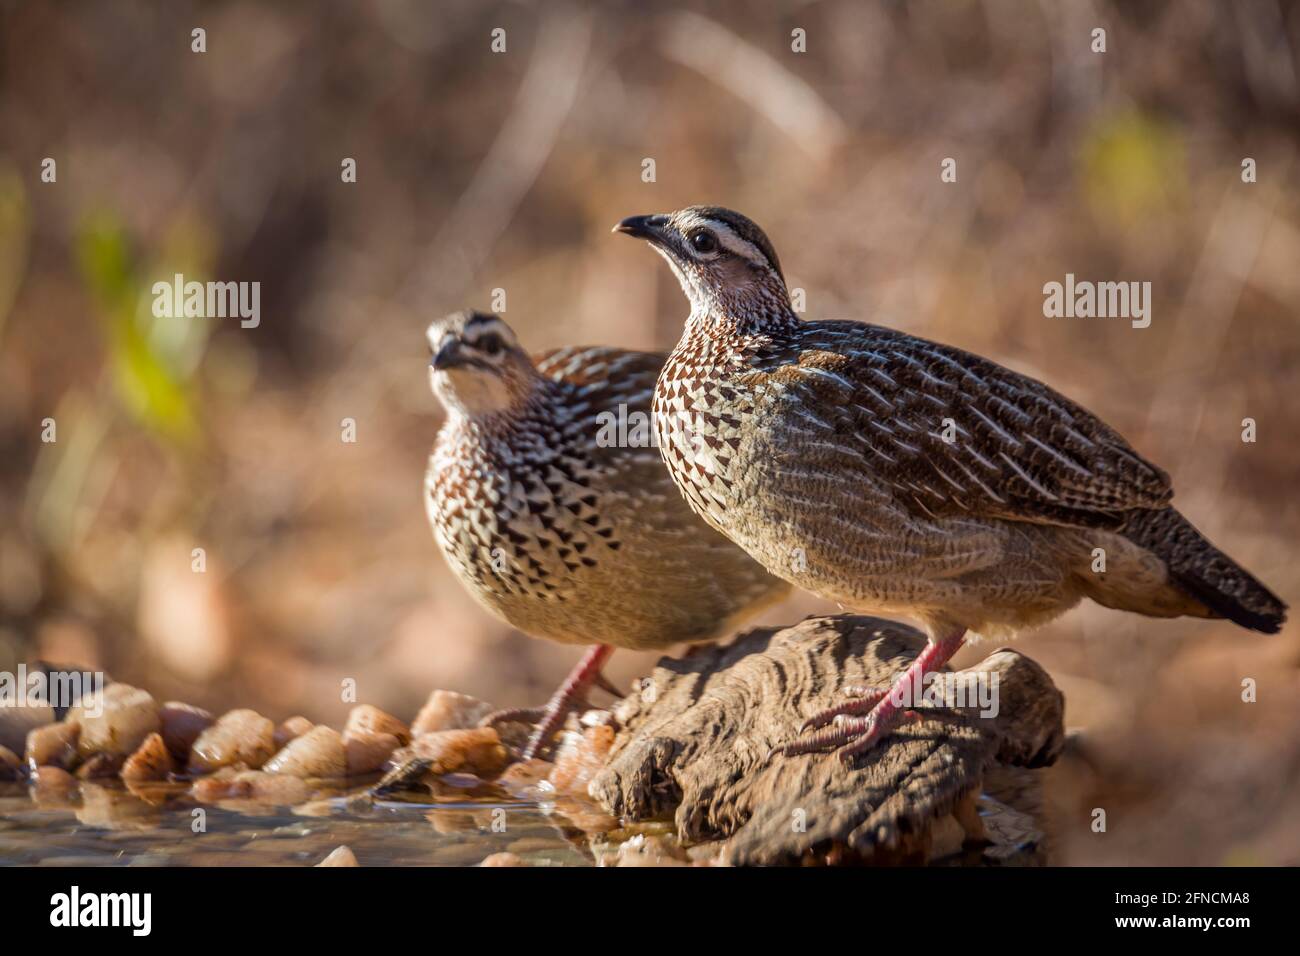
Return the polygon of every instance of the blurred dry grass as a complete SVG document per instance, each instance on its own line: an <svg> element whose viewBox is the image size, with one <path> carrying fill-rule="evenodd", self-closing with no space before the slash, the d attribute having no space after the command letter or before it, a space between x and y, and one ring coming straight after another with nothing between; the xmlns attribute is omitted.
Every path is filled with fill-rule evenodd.
<svg viewBox="0 0 1300 956"><path fill-rule="evenodd" d="M432 686L451 687L507 704L539 701L573 661L572 651L527 640L482 613L446 573L427 534L420 497L424 458L439 420L426 387L423 327L434 316L508 290L508 318L536 349L577 342L668 348L680 329L683 301L661 261L607 231L622 216L712 201L751 213L774 238L792 285L807 289L809 316L869 318L974 350L1041 377L1093 408L1175 476L1182 510L1287 599L1297 594L1297 369L1300 365L1300 197L1296 189L1300 7L1293 3L811 2L776 12L757 0L713 3L707 16L670 9L382 0L367 4L0 4L0 669L33 657L97 665L167 697L338 721L341 679L355 678L362 699L408 715ZM1271 640L1218 623L1145 621L1090 606L1021 641L1067 691L1070 723L1089 728L1091 758L1053 771L1052 805L1062 858L1075 862L1300 862L1300 646L1295 625ZM196 279L262 281L262 325L151 318L149 285L178 271ZM1154 323L1043 319L1041 287L1064 276L1153 282ZM801 596L767 617L788 621L821 605ZM622 653L610 672L622 684L648 662ZM1259 680L1259 704L1240 704L1240 680ZM1088 831L1092 807L1110 810L1106 835ZM958 158L958 183L939 183L940 159ZM359 183L340 183L341 158L357 158ZM1092 27L1107 28L1108 53L1088 51ZM1258 160L1259 183L1240 182L1242 157ZM39 182L43 157L58 159L58 183ZM507 29L508 53L489 53L489 32ZM190 53L192 27L207 29L208 53ZM1258 443L1240 442L1242 418L1258 420ZM207 549L208 574L190 572L194 547ZM358 443L340 442L342 418L357 420ZM808 53L789 51L793 28L807 30ZM44 417L57 419L57 443L39 441ZM657 183L640 181L642 158L656 159Z"/></svg>

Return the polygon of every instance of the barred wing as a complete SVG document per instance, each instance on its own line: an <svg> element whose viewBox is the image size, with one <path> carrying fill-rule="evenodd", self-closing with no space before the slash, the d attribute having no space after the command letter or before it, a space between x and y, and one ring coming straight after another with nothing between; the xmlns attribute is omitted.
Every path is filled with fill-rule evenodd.
<svg viewBox="0 0 1300 956"><path fill-rule="evenodd" d="M790 385L810 391L810 406L839 440L856 448L872 474L890 485L908 506L930 516L959 513L1045 523L1120 528L1131 511L1165 507L1173 497L1168 475L1138 455L1119 434L1084 409L1042 383L967 352L880 327L853 322L818 322L804 324L797 351L759 356L755 364L772 363L771 374Z"/></svg>
<svg viewBox="0 0 1300 956"><path fill-rule="evenodd" d="M624 350L611 347L590 347L570 346L549 351L533 357L539 374L573 388L582 400L590 404L593 414L602 410L616 410L621 403L629 410L649 413L655 384L666 358L664 354Z"/></svg>

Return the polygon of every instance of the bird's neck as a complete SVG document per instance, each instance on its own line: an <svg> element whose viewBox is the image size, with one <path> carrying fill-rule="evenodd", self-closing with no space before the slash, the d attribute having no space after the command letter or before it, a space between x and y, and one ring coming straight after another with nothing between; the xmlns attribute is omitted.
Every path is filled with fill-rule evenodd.
<svg viewBox="0 0 1300 956"><path fill-rule="evenodd" d="M685 331L686 338L697 340L703 338L718 342L736 343L789 334L801 323L785 296L755 296L743 301L718 300L694 303Z"/></svg>
<svg viewBox="0 0 1300 956"><path fill-rule="evenodd" d="M443 398L450 426L484 436L498 436L506 434L533 419L553 417L556 405L560 400L555 383L530 369L501 378L480 376Z"/></svg>

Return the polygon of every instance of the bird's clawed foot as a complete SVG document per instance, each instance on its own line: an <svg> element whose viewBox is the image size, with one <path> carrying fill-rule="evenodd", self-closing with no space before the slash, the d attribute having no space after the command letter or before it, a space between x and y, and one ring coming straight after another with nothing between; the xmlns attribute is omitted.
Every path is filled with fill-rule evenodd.
<svg viewBox="0 0 1300 956"><path fill-rule="evenodd" d="M859 685L849 685L843 689L842 694L849 700L819 712L806 720L800 727L799 733L804 734L832 723L840 716L855 716L869 714L878 702L888 694L890 688L882 687L870 687Z"/></svg>
<svg viewBox="0 0 1300 956"><path fill-rule="evenodd" d="M958 629L937 640L931 640L903 674L888 688L851 685L843 690L849 700L826 709L806 720L800 729L801 738L773 748L771 755L792 756L839 748L839 760L847 764L885 738L901 721L920 721L921 715L911 708L921 700L920 694L924 677L945 664L962 644L965 631Z"/></svg>
<svg viewBox="0 0 1300 956"><path fill-rule="evenodd" d="M885 738L902 720L920 720L920 714L902 705L900 697L887 688L873 688L852 686L843 692L852 699L817 713L804 722L800 729L801 738L773 749L773 755L791 756L839 748L839 759L847 764Z"/></svg>

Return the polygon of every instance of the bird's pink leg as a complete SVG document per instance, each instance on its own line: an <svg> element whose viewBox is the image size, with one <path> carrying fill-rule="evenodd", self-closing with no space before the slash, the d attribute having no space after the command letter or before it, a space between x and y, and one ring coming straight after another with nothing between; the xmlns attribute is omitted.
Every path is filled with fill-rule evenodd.
<svg viewBox="0 0 1300 956"><path fill-rule="evenodd" d="M914 703L913 692L922 690L924 676L942 667L963 644L965 633L964 629L928 643L921 653L887 691L882 693L877 689L852 688L856 691L868 691L854 700L825 710L806 721L803 729L819 728L830 722L834 725L812 735L775 748L774 752L788 756L841 747L839 758L846 763L873 746L891 730ZM870 711L863 716L854 716L865 710Z"/></svg>
<svg viewBox="0 0 1300 956"><path fill-rule="evenodd" d="M543 709L521 708L493 712L480 720L480 726L489 726L511 720L536 720L537 724L521 756L525 760L532 759L562 724L566 716L593 686L608 686L600 672L613 651L611 646L595 645L585 654Z"/></svg>

